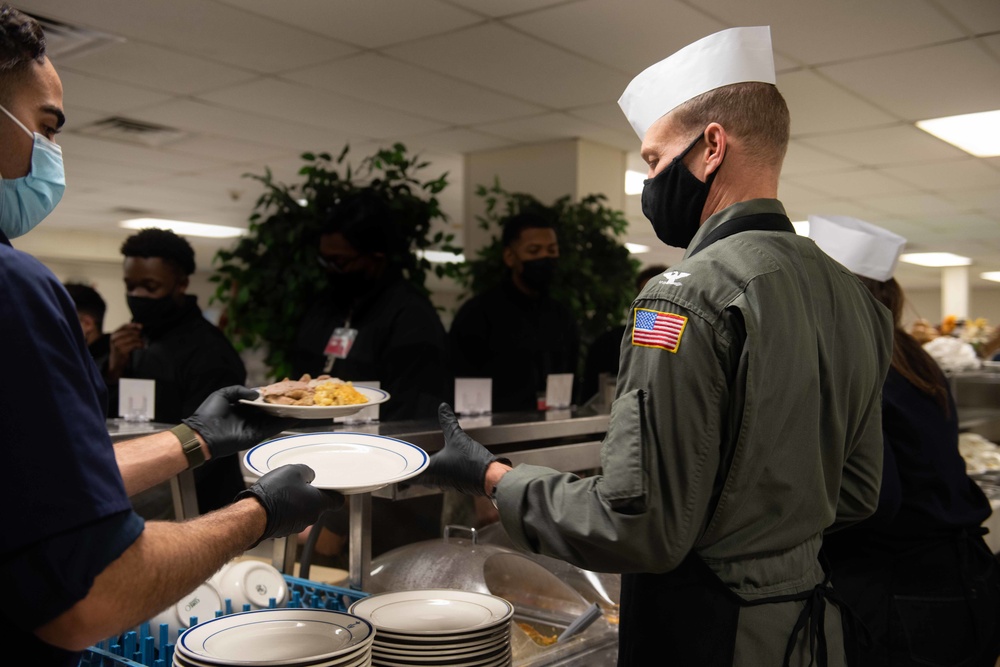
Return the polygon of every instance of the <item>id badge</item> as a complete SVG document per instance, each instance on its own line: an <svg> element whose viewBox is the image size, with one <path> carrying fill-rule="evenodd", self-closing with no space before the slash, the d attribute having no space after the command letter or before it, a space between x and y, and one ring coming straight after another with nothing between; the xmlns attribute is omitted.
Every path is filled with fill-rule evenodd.
<svg viewBox="0 0 1000 667"><path fill-rule="evenodd" d="M343 359L347 357L356 338L358 331L352 328L344 328L338 327L333 332L325 347L324 354L330 357Z"/></svg>

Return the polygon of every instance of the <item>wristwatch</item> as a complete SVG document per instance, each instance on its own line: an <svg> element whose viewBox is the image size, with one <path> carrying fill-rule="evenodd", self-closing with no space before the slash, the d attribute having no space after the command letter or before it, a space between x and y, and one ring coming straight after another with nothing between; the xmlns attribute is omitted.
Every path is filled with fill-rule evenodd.
<svg viewBox="0 0 1000 667"><path fill-rule="evenodd" d="M174 434L180 441L183 450L188 463L188 469L194 469L201 465L205 462L205 456L195 431L185 424L181 424L170 429L170 432Z"/></svg>

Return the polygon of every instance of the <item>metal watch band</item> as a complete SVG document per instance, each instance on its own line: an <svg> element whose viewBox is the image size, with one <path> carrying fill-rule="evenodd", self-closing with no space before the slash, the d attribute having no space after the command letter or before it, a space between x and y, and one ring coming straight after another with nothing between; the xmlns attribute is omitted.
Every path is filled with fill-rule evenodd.
<svg viewBox="0 0 1000 667"><path fill-rule="evenodd" d="M185 424L181 424L170 429L170 432L174 434L180 441L183 450L188 463L188 469L194 469L201 465L205 462L205 456L195 432L191 428Z"/></svg>

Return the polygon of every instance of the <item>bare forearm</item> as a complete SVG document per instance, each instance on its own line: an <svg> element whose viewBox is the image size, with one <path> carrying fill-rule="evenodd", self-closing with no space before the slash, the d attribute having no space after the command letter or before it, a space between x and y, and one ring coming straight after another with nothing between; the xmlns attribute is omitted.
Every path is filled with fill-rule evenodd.
<svg viewBox="0 0 1000 667"><path fill-rule="evenodd" d="M168 431L114 444L116 460L125 485L126 491L130 496L159 484L187 469L188 464L179 440L173 433ZM210 453L202 438L198 435L205 458L210 458Z"/></svg>
<svg viewBox="0 0 1000 667"><path fill-rule="evenodd" d="M38 630L37 635L46 642L72 650L79 650L143 622L196 588L227 562L243 552L263 534L267 519L265 509L251 497L219 510L182 523L164 522L147 522L144 532L134 544L98 575L88 595L69 610Z"/></svg>

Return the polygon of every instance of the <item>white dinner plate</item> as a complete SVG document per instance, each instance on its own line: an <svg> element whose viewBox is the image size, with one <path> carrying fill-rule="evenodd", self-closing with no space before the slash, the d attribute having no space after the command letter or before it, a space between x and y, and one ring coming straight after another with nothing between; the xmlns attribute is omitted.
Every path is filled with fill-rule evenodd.
<svg viewBox="0 0 1000 667"><path fill-rule="evenodd" d="M513 606L505 599L492 595L455 589L421 589L408 591L372 594L353 603L350 608L350 613L367 618L379 630L412 635L453 635L464 632L477 631L507 622L513 617Z"/></svg>
<svg viewBox="0 0 1000 667"><path fill-rule="evenodd" d="M197 662L219 665L253 665L262 666L309 664L366 651L375 638L372 623L361 617L331 610L315 609L276 608L243 612L214 618L194 626L182 634L175 648L180 654Z"/></svg>
<svg viewBox="0 0 1000 667"><path fill-rule="evenodd" d="M329 406L301 406L266 403L261 396L254 400L240 399L240 403L251 405L275 416L302 419L330 419L353 415L368 407L388 401L390 397L389 393L381 389L355 384L354 388L369 400L365 403L349 405Z"/></svg>
<svg viewBox="0 0 1000 667"><path fill-rule="evenodd" d="M396 633L380 628L378 630L378 639L380 644L384 646L395 646L401 648L419 647L428 645L449 646L466 646L477 642L496 641L502 641L508 639L510 634L510 623L504 623L499 626L451 635L420 635Z"/></svg>
<svg viewBox="0 0 1000 667"><path fill-rule="evenodd" d="M258 445L245 453L244 462L248 470L259 476L286 464L299 463L308 465L316 473L312 485L318 488L335 490L346 495L373 491L417 475L427 467L429 460L427 453L416 445L397 439L373 434L350 432L325 432L285 436Z"/></svg>

